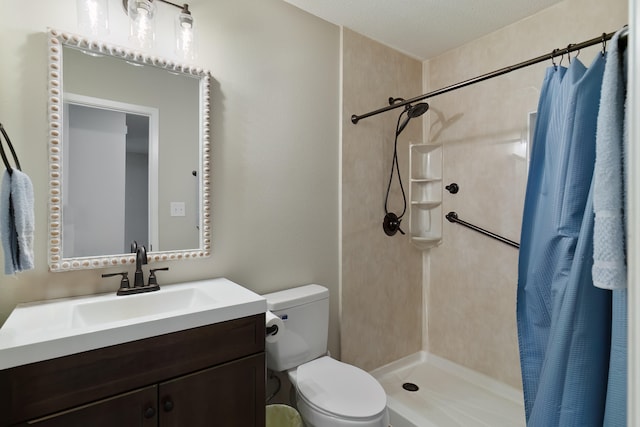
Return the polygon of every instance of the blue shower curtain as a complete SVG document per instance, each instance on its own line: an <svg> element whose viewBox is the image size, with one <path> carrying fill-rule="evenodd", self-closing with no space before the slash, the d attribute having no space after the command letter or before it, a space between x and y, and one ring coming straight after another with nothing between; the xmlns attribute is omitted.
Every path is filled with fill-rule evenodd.
<svg viewBox="0 0 640 427"><path fill-rule="evenodd" d="M568 68L550 67L546 72L540 98L525 200L519 262L517 305L518 333L527 425L533 427L576 426L602 426L604 421L608 376L611 333L611 291L595 288L592 280L594 212L592 179L594 170L596 129L605 59L599 53L588 69L575 58Z"/></svg>

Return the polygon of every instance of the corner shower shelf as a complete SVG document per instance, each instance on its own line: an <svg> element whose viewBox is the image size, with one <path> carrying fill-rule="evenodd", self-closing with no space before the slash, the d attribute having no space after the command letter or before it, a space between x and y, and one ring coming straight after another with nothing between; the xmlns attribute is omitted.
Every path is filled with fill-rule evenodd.
<svg viewBox="0 0 640 427"><path fill-rule="evenodd" d="M440 243L442 235L442 146L434 144L411 144L410 150L410 233L412 242L421 249L427 249Z"/></svg>
<svg viewBox="0 0 640 427"><path fill-rule="evenodd" d="M424 201L411 201L411 205L416 207L419 208L428 209L432 209L437 207L441 205L442 202L439 200L426 200Z"/></svg>
<svg viewBox="0 0 640 427"><path fill-rule="evenodd" d="M441 181L441 178L412 178L411 180L412 182L421 183L425 183L436 182Z"/></svg>
<svg viewBox="0 0 640 427"><path fill-rule="evenodd" d="M429 248L438 245L441 240L441 235L426 235L421 237L412 236L412 242L417 246L423 249Z"/></svg>

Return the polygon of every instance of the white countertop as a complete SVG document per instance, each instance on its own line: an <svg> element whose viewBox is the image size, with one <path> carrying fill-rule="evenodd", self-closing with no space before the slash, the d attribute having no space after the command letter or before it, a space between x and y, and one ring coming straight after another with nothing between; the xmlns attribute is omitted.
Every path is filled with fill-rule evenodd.
<svg viewBox="0 0 640 427"><path fill-rule="evenodd" d="M193 282L162 286L160 291L124 296L117 296L113 293L18 304L0 330L0 370L132 341L263 313L267 310L266 300L261 296L225 278L217 278Z"/></svg>

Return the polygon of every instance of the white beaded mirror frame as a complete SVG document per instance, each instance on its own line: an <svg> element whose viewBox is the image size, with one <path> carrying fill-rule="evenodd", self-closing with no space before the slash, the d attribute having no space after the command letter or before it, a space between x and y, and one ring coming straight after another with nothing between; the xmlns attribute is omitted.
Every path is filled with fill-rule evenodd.
<svg viewBox="0 0 640 427"><path fill-rule="evenodd" d="M200 247L195 249L154 252L148 252L148 262L191 259L211 256L211 212L210 199L211 177L210 116L211 109L210 96L211 73L201 68L141 53L122 47L112 45L55 29L48 29L48 35L48 140L49 170L48 211L48 256L49 270L53 272L103 268L135 263L135 254L123 254L65 258L62 251L63 231L62 227L63 205L62 183L63 153L63 89L62 85L63 45L102 55L108 55L128 61L158 67L173 73L179 73L194 76L200 80L200 140L201 144L199 181L200 191Z"/></svg>

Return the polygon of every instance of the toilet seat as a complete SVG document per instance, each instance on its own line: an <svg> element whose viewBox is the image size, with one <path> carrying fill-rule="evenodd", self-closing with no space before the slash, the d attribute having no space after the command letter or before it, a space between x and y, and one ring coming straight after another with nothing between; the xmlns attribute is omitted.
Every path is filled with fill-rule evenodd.
<svg viewBox="0 0 640 427"><path fill-rule="evenodd" d="M381 385L369 374L363 370L351 365L346 364L325 356L301 365L296 369L296 380L298 393L310 404L322 411L340 418L355 419L368 419L377 416L386 409L386 395Z"/></svg>

